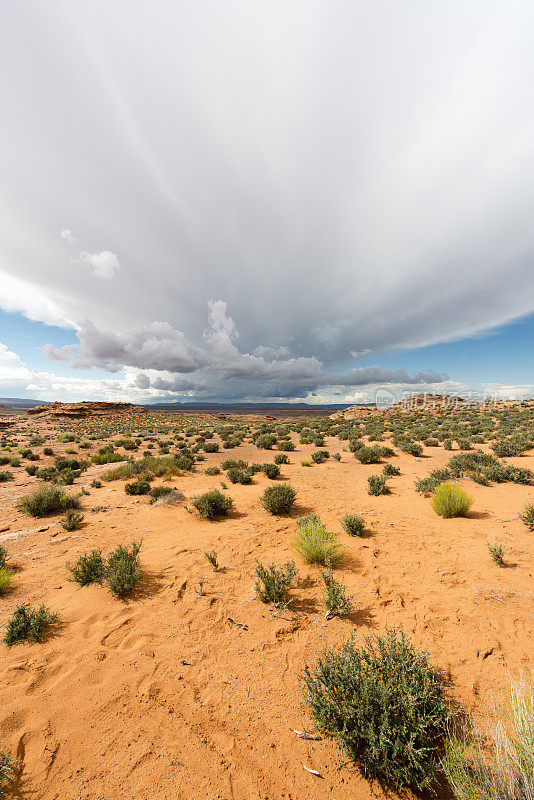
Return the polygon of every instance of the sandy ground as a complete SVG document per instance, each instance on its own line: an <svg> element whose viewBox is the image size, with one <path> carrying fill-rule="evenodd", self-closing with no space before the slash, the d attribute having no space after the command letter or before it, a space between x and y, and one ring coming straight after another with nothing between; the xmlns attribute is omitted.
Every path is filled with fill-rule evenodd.
<svg viewBox="0 0 534 800"><path fill-rule="evenodd" d="M147 499L127 497L121 481L89 489L91 480L109 467L90 467L72 489L85 484L91 495L83 498L85 522L80 530L66 534L56 517L36 521L14 510L14 500L37 483L20 468L15 482L0 486L0 537L18 568L14 591L0 600L2 626L19 602L45 603L61 614L61 625L41 644L0 645L1 746L18 756L19 773L11 796L46 800L113 799L225 800L350 800L382 796L328 741L302 741L291 730L312 727L302 705L299 672L326 645L334 645L354 631L358 640L388 624L402 625L418 647L429 649L433 663L451 673L455 695L467 708L483 712L512 679L530 676L534 661L533 536L516 517L533 488L510 484L487 487L465 482L476 503L466 519L442 520L430 509L430 501L415 493L414 480L445 464L451 454L440 448L425 448L426 458L396 457L403 474L389 480L393 494L374 498L367 494L367 478L381 467L360 465L337 439L326 439L326 447L343 458L306 469L299 464L315 448L299 445L281 474L298 492L298 506L292 518L271 517L258 502L269 480L259 473L251 486L228 485L237 510L223 522L200 521L184 507L149 507ZM341 538L347 555L338 573L357 603L351 615L325 621L318 569L296 560L300 575L288 608L278 615L257 600L252 590L255 558L280 563L293 557L290 544L296 516L315 511ZM147 576L135 596L122 603L101 586L81 588L67 579L66 565L87 549L111 547L143 537L142 564ZM220 485L221 476L208 477L199 470L233 456L255 462L271 460L274 454L243 444L239 449L208 455L197 473L171 480L188 498ZM346 511L363 514L370 534L361 540L341 533L340 519ZM504 545L508 566L501 570L490 559L486 544L497 539ZM222 569L213 573L202 554L216 548ZM509 460L534 469L534 455ZM200 576L205 578L206 597L196 593ZM304 767L319 771L321 777L312 776Z"/></svg>

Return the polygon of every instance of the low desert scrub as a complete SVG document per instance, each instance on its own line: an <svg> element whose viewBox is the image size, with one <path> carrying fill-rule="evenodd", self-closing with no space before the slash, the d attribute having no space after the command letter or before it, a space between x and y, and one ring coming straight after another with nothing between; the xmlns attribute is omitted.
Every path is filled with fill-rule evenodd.
<svg viewBox="0 0 534 800"><path fill-rule="evenodd" d="M459 485L446 482L436 487L432 501L432 507L437 514L445 518L451 518L465 515L469 510L473 502L473 498L466 493Z"/></svg>
<svg viewBox="0 0 534 800"><path fill-rule="evenodd" d="M9 471L0 471L0 483L5 482L12 481L14 478L13 474Z"/></svg>
<svg viewBox="0 0 534 800"><path fill-rule="evenodd" d="M158 486L150 489L149 494L150 498L149 502L152 504L162 497L163 497L169 494L173 491L172 487Z"/></svg>
<svg viewBox="0 0 534 800"><path fill-rule="evenodd" d="M148 494L150 491L150 484L149 480L145 477L144 477L130 483L125 484L124 489L126 494L135 496Z"/></svg>
<svg viewBox="0 0 534 800"><path fill-rule="evenodd" d="M37 608L33 607L28 604L23 604L16 608L8 622L5 634L3 640L9 647L19 641L28 640L33 642L38 641L42 638L49 626L57 622L59 618L57 614L52 612L44 604Z"/></svg>
<svg viewBox="0 0 534 800"><path fill-rule="evenodd" d="M68 531L73 531L78 529L83 521L84 515L78 511L74 509L68 509L64 517L60 521L63 528Z"/></svg>
<svg viewBox="0 0 534 800"><path fill-rule="evenodd" d="M217 572L219 568L217 553L214 549L213 551L207 551L204 553L205 557L212 567L214 572Z"/></svg>
<svg viewBox="0 0 534 800"><path fill-rule="evenodd" d="M504 555L504 551L502 545L496 543L492 545L488 543L488 549L491 557L495 564L500 567L505 567Z"/></svg>
<svg viewBox="0 0 534 800"><path fill-rule="evenodd" d="M72 580L82 586L86 586L93 583L101 584L105 582L113 595L119 598L123 598L136 586L142 575L139 556L142 541L134 541L129 547L121 544L104 559L101 550L94 550L89 553L85 553L78 558L74 565L68 567Z"/></svg>
<svg viewBox="0 0 534 800"><path fill-rule="evenodd" d="M226 516L233 507L233 500L229 497L225 496L218 490L213 490L207 492L196 498L192 502L200 517L204 519L212 520L219 516Z"/></svg>
<svg viewBox="0 0 534 800"><path fill-rule="evenodd" d="M351 536L356 536L360 537L363 536L365 529L365 520L360 516L356 514L350 514L346 513L342 519L341 522L344 532Z"/></svg>
<svg viewBox="0 0 534 800"><path fill-rule="evenodd" d="M101 550L95 549L89 553L85 553L78 558L74 565L67 567L73 581L77 583L81 586L85 586L94 583L102 584L104 580L106 570Z"/></svg>
<svg viewBox="0 0 534 800"><path fill-rule="evenodd" d="M281 483L267 488L262 496L261 501L264 508L270 513L274 515L282 515L290 513L296 500L296 492L289 484Z"/></svg>
<svg viewBox="0 0 534 800"><path fill-rule="evenodd" d="M426 497L430 496L440 484L452 477L451 472L447 469L435 469L428 477L417 480L415 484L416 491L422 494Z"/></svg>
<svg viewBox="0 0 534 800"><path fill-rule="evenodd" d="M312 453L311 458L314 463L318 464L322 463L327 460L331 456L327 450L317 450Z"/></svg>
<svg viewBox="0 0 534 800"><path fill-rule="evenodd" d="M534 797L534 697L532 690L520 685L512 685L509 700L501 708L495 709L493 725L487 725L483 731L476 728L461 735L451 735L447 743L443 767L454 798L458 800L527 800Z"/></svg>
<svg viewBox="0 0 534 800"><path fill-rule="evenodd" d="M380 474L376 474L368 477L368 494L378 496L387 494L391 491L387 485L385 475Z"/></svg>
<svg viewBox="0 0 534 800"><path fill-rule="evenodd" d="M122 598L128 594L136 585L139 581L142 575L140 568L139 552L141 547L141 541L135 541L128 547L120 544L108 557L106 564L106 583L111 593L118 598Z"/></svg>
<svg viewBox="0 0 534 800"><path fill-rule="evenodd" d="M270 479L276 479L280 474L280 468L277 464L273 463L265 463L261 465L261 471Z"/></svg>
<svg viewBox="0 0 534 800"><path fill-rule="evenodd" d="M71 508L79 508L80 502L78 497L66 494L65 492L56 486L46 483L31 493L21 498L17 504L17 509L34 517L41 517L61 511L65 511Z"/></svg>
<svg viewBox="0 0 534 800"><path fill-rule="evenodd" d="M289 464L290 462L289 457L284 453L279 453L275 455L273 460L276 465Z"/></svg>
<svg viewBox="0 0 534 800"><path fill-rule="evenodd" d="M295 562L291 560L279 567L272 563L264 567L258 560L256 563L256 575L255 592L259 599L264 603L273 603L276 605L282 604L285 599L289 587L296 576L297 572Z"/></svg>
<svg viewBox="0 0 534 800"><path fill-rule="evenodd" d="M0 751L0 794L4 792L9 786L13 780L15 774L12 759L9 754L4 751Z"/></svg>
<svg viewBox="0 0 534 800"><path fill-rule="evenodd" d="M0 545L0 567L5 567L8 559L8 553L6 549L3 545Z"/></svg>
<svg viewBox="0 0 534 800"><path fill-rule="evenodd" d="M321 577L323 581L325 596L325 603L327 610L326 619L336 614L349 610L352 606L351 598L347 596L347 591L345 585L341 582L336 580L333 575L332 568L328 567L327 571L321 572Z"/></svg>
<svg viewBox="0 0 534 800"><path fill-rule="evenodd" d="M14 571L5 566L0 566L0 595L4 595L11 589Z"/></svg>
<svg viewBox="0 0 534 800"><path fill-rule="evenodd" d="M312 466L312 462L308 460L301 460L300 464L304 467L310 467Z"/></svg>
<svg viewBox="0 0 534 800"><path fill-rule="evenodd" d="M354 453L354 457L363 464L370 464L379 463L381 460L381 453L380 448L376 446L372 447L368 447L363 445L356 449Z"/></svg>
<svg viewBox="0 0 534 800"><path fill-rule="evenodd" d="M247 485L251 484L252 480L252 476L248 469L242 469L238 467L233 467L227 470L227 476L229 480L232 484L238 484Z"/></svg>
<svg viewBox="0 0 534 800"><path fill-rule="evenodd" d="M106 481L106 482L118 480L127 480L133 477L135 473L133 462L128 461L113 469L106 471L102 476L102 480Z"/></svg>
<svg viewBox="0 0 534 800"><path fill-rule="evenodd" d="M205 474L210 476L214 476L220 474L221 472L220 468L216 466L210 466L205 469Z"/></svg>
<svg viewBox="0 0 534 800"><path fill-rule="evenodd" d="M528 530L534 530L534 504L530 503L525 506L523 510L519 515L519 519L530 529Z"/></svg>
<svg viewBox="0 0 534 800"><path fill-rule="evenodd" d="M297 522L298 530L293 538L292 545L295 551L302 557L305 562L319 564L325 566L332 566L342 559L342 548L335 534L328 531L321 519L314 514L300 518Z"/></svg>
<svg viewBox="0 0 534 800"><path fill-rule="evenodd" d="M449 719L449 709L446 687L441 676L429 663L426 653L417 651L402 631L387 628L384 637L366 637L363 647L357 647L352 637L337 650L324 650L314 665L306 667L302 676L306 701L318 732L335 741L339 748L357 761L364 773L398 787L408 787L419 791L432 788L439 774L440 759Z"/></svg>
<svg viewBox="0 0 534 800"><path fill-rule="evenodd" d="M382 472L385 477L391 477L400 475L401 471L399 467L389 463L384 465Z"/></svg>

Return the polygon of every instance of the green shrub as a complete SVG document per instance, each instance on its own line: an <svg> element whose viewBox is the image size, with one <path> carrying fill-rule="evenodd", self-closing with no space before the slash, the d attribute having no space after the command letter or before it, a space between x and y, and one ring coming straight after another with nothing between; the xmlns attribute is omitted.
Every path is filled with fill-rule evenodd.
<svg viewBox="0 0 534 800"><path fill-rule="evenodd" d="M256 561L256 577L255 590L258 597L263 603L273 603L277 605L284 601L289 587L297 573L295 562L290 561L279 567L272 563L268 564L266 568L258 561Z"/></svg>
<svg viewBox="0 0 534 800"><path fill-rule="evenodd" d="M311 461L307 460L301 460L301 466L306 467L311 467L312 465Z"/></svg>
<svg viewBox="0 0 534 800"><path fill-rule="evenodd" d="M436 487L432 501L432 507L437 514L445 518L451 518L466 515L474 500L458 485L445 482Z"/></svg>
<svg viewBox="0 0 534 800"><path fill-rule="evenodd" d="M93 479L93 480L91 483L91 487L94 488L98 489L102 487L102 485L101 481L97 479Z"/></svg>
<svg viewBox="0 0 534 800"><path fill-rule="evenodd" d="M136 481L126 484L124 488L126 494L131 495L142 495L150 493L150 483L147 478L143 478Z"/></svg>
<svg viewBox="0 0 534 800"><path fill-rule="evenodd" d="M71 508L79 508L80 504L79 497L68 495L58 487L48 484L44 484L33 492L21 498L17 504L17 509L34 517L41 517Z"/></svg>
<svg viewBox="0 0 534 800"><path fill-rule="evenodd" d="M505 567L504 557L504 553L502 545L496 543L492 545L488 543L488 549L491 557L495 564L501 567Z"/></svg>
<svg viewBox="0 0 534 800"><path fill-rule="evenodd" d="M401 471L399 467L388 463L384 465L382 472L384 476L389 477L401 475L400 474Z"/></svg>
<svg viewBox="0 0 534 800"><path fill-rule="evenodd" d="M36 465L29 465L25 467L25 469L28 475L32 477L36 475L38 468ZM3 474L8 474L6 473L5 473Z"/></svg>
<svg viewBox="0 0 534 800"><path fill-rule="evenodd" d="M9 471L0 471L0 483L5 482L12 481L14 478L13 474Z"/></svg>
<svg viewBox="0 0 534 800"><path fill-rule="evenodd" d="M317 450L312 453L311 458L313 462L317 464L322 463L327 460L331 456L327 450Z"/></svg>
<svg viewBox="0 0 534 800"><path fill-rule="evenodd" d="M317 730L325 736L334 740L340 748L357 761L366 774L397 786L421 790L432 788L439 774L439 762L450 716L445 686L442 678L429 663L427 655L415 649L403 632L388 627L384 637L366 637L364 646L358 649L352 637L337 650L324 650L313 667L306 666L302 677L306 701Z"/></svg>
<svg viewBox="0 0 534 800"><path fill-rule="evenodd" d="M294 550L308 563L314 563L326 566L332 566L342 558L342 549L335 534L328 532L320 518L315 515L308 515L297 520L297 532L294 537L292 543Z"/></svg>
<svg viewBox="0 0 534 800"><path fill-rule="evenodd" d="M204 554L207 560L212 566L214 572L217 572L219 568L217 553L214 549L213 551L206 551Z"/></svg>
<svg viewBox="0 0 534 800"><path fill-rule="evenodd" d="M141 547L141 541L135 541L128 547L120 544L108 557L106 564L106 579L107 585L111 593L118 598L122 598L132 591L135 586L139 581L142 575L140 568L139 552Z"/></svg>
<svg viewBox="0 0 534 800"><path fill-rule="evenodd" d="M23 604L16 608L8 622L3 640L6 645L10 646L22 640L39 641L43 636L49 626L57 622L59 618L57 614L50 611L46 606L42 605L37 608L33 607L28 604Z"/></svg>
<svg viewBox="0 0 534 800"><path fill-rule="evenodd" d="M266 463L261 465L261 471L270 479L276 479L280 474L280 469L278 465L274 463Z"/></svg>
<svg viewBox="0 0 534 800"><path fill-rule="evenodd" d="M172 487L158 486L150 489L149 493L150 499L151 504L160 498L167 495L173 491Z"/></svg>
<svg viewBox="0 0 534 800"><path fill-rule="evenodd" d="M231 467L227 472L227 476L232 484L242 484L249 485L252 481L252 476L248 470L237 468L239 467Z"/></svg>
<svg viewBox="0 0 534 800"><path fill-rule="evenodd" d="M289 464L290 462L289 458L288 457L285 453L279 453L274 456L274 464L279 465L285 464Z"/></svg>
<svg viewBox="0 0 534 800"><path fill-rule="evenodd" d="M294 443L290 440L282 440L277 443L278 450L288 452L292 452L296 449ZM286 463L285 461L280 463Z"/></svg>
<svg viewBox="0 0 534 800"><path fill-rule="evenodd" d="M449 451L453 449L452 446L452 440L449 438L448 438L443 441L443 446L445 450L449 450Z"/></svg>
<svg viewBox="0 0 534 800"><path fill-rule="evenodd" d="M78 558L74 565L68 565L67 568L70 573L72 580L82 586L85 586L94 583L102 584L105 577L105 565L101 550L94 549L89 553L85 553Z"/></svg>
<svg viewBox="0 0 534 800"><path fill-rule="evenodd" d="M127 480L133 477L135 473L133 462L128 461L115 468L105 472L102 476L102 479L107 482L117 480Z"/></svg>
<svg viewBox="0 0 534 800"><path fill-rule="evenodd" d="M525 506L523 510L519 515L519 519L530 529L528 530L534 530L534 504L530 503Z"/></svg>
<svg viewBox="0 0 534 800"><path fill-rule="evenodd" d="M368 494L376 496L388 494L390 493L390 489L387 485L385 476L381 474L377 474L368 477Z"/></svg>
<svg viewBox="0 0 534 800"><path fill-rule="evenodd" d="M360 516L356 514L350 514L346 513L342 519L341 522L343 529L348 535L362 537L365 530L365 520Z"/></svg>
<svg viewBox="0 0 534 800"><path fill-rule="evenodd" d="M334 578L331 566L326 570L321 573L325 595L325 604L327 609L326 620L334 615L344 611L348 611L352 606L351 598L348 597L346 588L342 582L338 581Z"/></svg>
<svg viewBox="0 0 534 800"><path fill-rule="evenodd" d="M12 760L9 754L4 751L0 751L0 794L9 788L15 776Z"/></svg>
<svg viewBox="0 0 534 800"><path fill-rule="evenodd" d="M239 459L240 460L232 459L227 459L222 462L221 466L224 471L235 468L244 470L248 467L248 463L243 460Z"/></svg>
<svg viewBox="0 0 534 800"><path fill-rule="evenodd" d="M508 439L494 442L491 447L496 456L501 457L505 457L520 456L529 445L530 443Z"/></svg>
<svg viewBox="0 0 534 800"><path fill-rule="evenodd" d="M8 559L8 554L6 548L2 545L0 545L0 567L5 567Z"/></svg>
<svg viewBox="0 0 534 800"><path fill-rule="evenodd" d="M423 452L423 447L421 444L414 442L408 442L401 447L402 451L413 456L418 457L422 456Z"/></svg>
<svg viewBox="0 0 534 800"><path fill-rule="evenodd" d="M255 442L256 446L260 449L271 449L276 443L276 436L269 434L262 434L256 438Z"/></svg>
<svg viewBox="0 0 534 800"><path fill-rule="evenodd" d="M219 516L225 516L233 507L233 500L229 497L224 496L219 490L211 490L194 499L192 503L201 518L212 520Z"/></svg>
<svg viewBox="0 0 534 800"><path fill-rule="evenodd" d="M362 446L357 449L354 453L354 457L363 464L368 464L379 463L381 459L380 449L376 446L370 447Z"/></svg>
<svg viewBox="0 0 534 800"><path fill-rule="evenodd" d="M214 453L219 451L219 444L216 442L205 442L203 446L204 451L207 453Z"/></svg>
<svg viewBox="0 0 534 800"><path fill-rule="evenodd" d="M91 459L94 464L98 465L102 465L110 463L121 462L125 462L128 457L124 454L117 453L113 451L107 450L105 452L101 452L93 455Z"/></svg>
<svg viewBox="0 0 534 800"><path fill-rule="evenodd" d="M263 494L261 501L264 508L270 513L274 515L282 515L290 513L296 500L296 492L289 484L281 483L267 488Z"/></svg>
<svg viewBox="0 0 534 800"><path fill-rule="evenodd" d="M73 509L68 509L64 517L60 521L63 528L68 531L72 531L78 529L83 521L84 517L80 512Z"/></svg>
<svg viewBox="0 0 534 800"><path fill-rule="evenodd" d="M7 593L10 589L12 585L12 581L14 573L13 571L4 565L0 566L0 595Z"/></svg>
<svg viewBox="0 0 534 800"><path fill-rule="evenodd" d="M219 467L215 466L211 466L205 469L205 474L211 476L217 475L221 473L221 471Z"/></svg>
<svg viewBox="0 0 534 800"><path fill-rule="evenodd" d="M427 497L435 491L436 487L451 477L451 472L447 469L435 469L428 477L416 480L415 486L417 491Z"/></svg>

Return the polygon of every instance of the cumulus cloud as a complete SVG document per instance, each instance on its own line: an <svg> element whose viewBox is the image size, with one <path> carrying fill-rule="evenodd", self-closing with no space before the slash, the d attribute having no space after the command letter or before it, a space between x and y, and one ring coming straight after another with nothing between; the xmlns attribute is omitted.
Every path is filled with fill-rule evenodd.
<svg viewBox="0 0 534 800"><path fill-rule="evenodd" d="M344 371L351 358L471 335L534 311L534 231L531 220L534 161L534 110L528 101L534 54L530 41L534 7L528 0L506 5L480 0L456 4L338 1L335 15L328 0L254 2L206 0L203 4L154 0L147 16L136 0L59 2L35 8L35 25L28 27L23 5L3 3L0 12L0 65L14 77L4 96L0 148L10 154L0 185L0 265L9 281L0 281L0 307L78 329L81 342L75 366L193 373L213 382L254 381L284 392L313 385ZM83 269L72 269L73 230L79 243ZM206 302L211 298L210 323L203 337ZM64 41L70 41L77 54L75 69ZM53 186L53 203L41 187ZM232 318L218 304L227 301Z"/></svg>
<svg viewBox="0 0 534 800"><path fill-rule="evenodd" d="M103 280L110 280L120 268L119 260L116 254L110 251L105 250L98 253L81 252L81 259L93 272L96 277Z"/></svg>

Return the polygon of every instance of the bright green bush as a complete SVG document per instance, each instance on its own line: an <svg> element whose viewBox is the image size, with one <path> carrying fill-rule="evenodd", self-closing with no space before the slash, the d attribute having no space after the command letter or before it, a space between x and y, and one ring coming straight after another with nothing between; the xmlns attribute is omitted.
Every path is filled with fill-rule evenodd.
<svg viewBox="0 0 534 800"><path fill-rule="evenodd" d="M466 515L473 502L473 498L468 495L459 485L446 482L436 487L432 501L432 507L437 514L445 518L451 518Z"/></svg>
<svg viewBox="0 0 534 800"><path fill-rule="evenodd" d="M295 551L308 563L314 563L326 566L332 566L342 559L342 547L334 533L329 533L320 518L315 515L308 515L297 520L297 531L293 538L292 545Z"/></svg>
<svg viewBox="0 0 534 800"><path fill-rule="evenodd" d="M79 508L80 502L78 497L67 494L58 487L46 483L31 493L21 498L17 504L17 509L34 517L41 517L72 508Z"/></svg>
<svg viewBox="0 0 534 800"><path fill-rule="evenodd" d="M225 496L218 490L212 490L201 495L192 501L192 503L201 518L212 520L219 516L225 516L233 507L233 500L229 497Z"/></svg>

